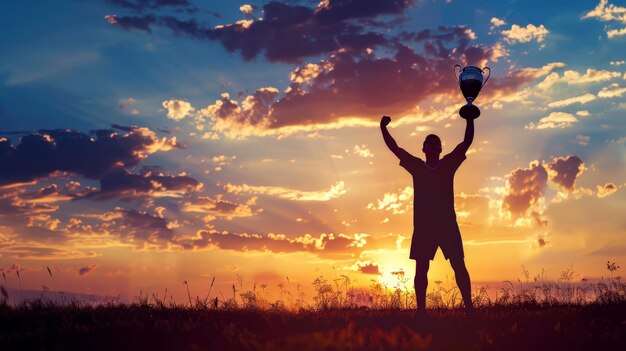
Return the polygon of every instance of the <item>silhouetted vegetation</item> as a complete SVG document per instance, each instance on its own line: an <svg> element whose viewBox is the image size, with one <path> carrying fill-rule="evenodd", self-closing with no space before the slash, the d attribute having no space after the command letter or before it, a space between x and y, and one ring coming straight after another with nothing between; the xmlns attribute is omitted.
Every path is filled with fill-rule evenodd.
<svg viewBox="0 0 626 351"><path fill-rule="evenodd" d="M435 282L428 295L429 317L414 317L415 298L403 273L397 271L398 285L391 290L374 281L368 290L360 291L354 288L349 277L342 275L330 280L321 275L312 282L316 293L311 303L306 301L299 285L292 286L289 280L281 286L280 298L270 302L265 291L268 286L255 284L247 291L242 281L232 287L232 297L193 297L188 293L188 302L177 304L165 290L163 296L142 294L131 304L112 303L89 305L76 301L64 304L48 302L42 299L10 305L7 291L3 286L0 298L0 345L3 350L43 349L48 350L91 349L266 350L270 349L287 350L515 350L532 348L557 350L622 349L626 334L626 285L614 273L620 266L607 261L610 276L594 283L585 280L574 282L572 268L565 269L557 281L547 282L541 273L533 277L524 269L522 278L499 289L497 297L490 297L485 288L477 289L473 299L478 309L474 315L464 315L457 290L444 288L442 282Z"/></svg>

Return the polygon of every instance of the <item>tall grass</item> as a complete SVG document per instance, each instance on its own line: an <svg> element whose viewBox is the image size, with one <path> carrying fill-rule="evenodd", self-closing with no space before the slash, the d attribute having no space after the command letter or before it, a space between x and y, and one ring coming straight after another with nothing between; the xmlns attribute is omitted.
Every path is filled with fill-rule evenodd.
<svg viewBox="0 0 626 351"><path fill-rule="evenodd" d="M397 281L391 286L385 285L373 278L368 288L355 288L355 281L345 274L335 274L332 279L319 274L313 281L313 296L308 301L300 283L294 285L287 276L285 282L277 284L279 292L278 298L270 300L268 290L268 285L253 283L251 287L245 285L243 278L237 274L237 284L232 284L232 296L227 297L220 291L218 296L210 296L216 280L213 276L206 296L192 296L188 281L182 282L186 286L187 303L183 304L177 303L166 288L162 297L158 293L146 294L142 291L130 304L144 307L225 310L241 309L246 310L291 311L314 311L338 309L354 309L399 310L416 308L416 300L411 278L406 276L404 271L392 272ZM571 266L564 269L557 280L549 280L543 271L533 276L522 266L522 276L515 281L505 280L499 289L490 289L487 285L473 289L473 302L476 308L499 306L516 306L525 305L546 306L600 304L626 301L626 284L614 273L621 267L610 261L606 263L609 275L593 283L585 278L575 282L575 272ZM441 281L432 281L427 294L427 309L452 309L462 306L460 292L455 286L449 287ZM3 273L5 285L0 285L0 305L8 306L9 297L7 280ZM15 306L37 303L23 300ZM105 303L121 304L118 301L112 300ZM73 304L81 304L77 301L67 301ZM48 269L49 275L53 279L52 272Z"/></svg>

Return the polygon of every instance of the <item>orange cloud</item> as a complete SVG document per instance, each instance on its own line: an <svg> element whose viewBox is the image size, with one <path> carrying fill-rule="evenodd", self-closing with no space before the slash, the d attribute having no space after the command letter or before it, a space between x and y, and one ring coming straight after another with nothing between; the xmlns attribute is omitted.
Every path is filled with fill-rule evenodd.
<svg viewBox="0 0 626 351"><path fill-rule="evenodd" d="M608 182L603 185L597 185L597 196L600 198L606 197L611 195L615 193L619 188L619 186L611 182Z"/></svg>
<svg viewBox="0 0 626 351"><path fill-rule="evenodd" d="M256 201L256 197L252 197L244 204L240 204L224 200L222 200L222 195L218 195L214 198L200 196L192 201L186 202L181 206L181 211L186 212L198 213L202 214L205 222L209 222L218 217L222 217L230 220L236 217L248 217L254 215L255 213L250 206L254 205Z"/></svg>
<svg viewBox="0 0 626 351"><path fill-rule="evenodd" d="M506 190L502 205L505 210L518 217L523 216L530 207L538 202L542 196L547 185L548 174L542 165L537 160L530 163L528 168L519 168L514 170L507 175Z"/></svg>
<svg viewBox="0 0 626 351"><path fill-rule="evenodd" d="M311 191L306 191L275 186L253 186L245 184L240 185L226 184L224 188L227 192L238 194L246 193L273 196L285 199L297 201L328 201L346 194L348 190L343 181L337 181L336 184L332 185L329 190Z"/></svg>

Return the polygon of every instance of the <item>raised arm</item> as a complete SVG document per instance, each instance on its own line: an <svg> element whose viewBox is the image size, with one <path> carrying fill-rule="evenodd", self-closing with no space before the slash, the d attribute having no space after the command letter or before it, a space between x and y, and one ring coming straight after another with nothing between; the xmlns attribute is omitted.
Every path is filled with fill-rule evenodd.
<svg viewBox="0 0 626 351"><path fill-rule="evenodd" d="M389 116L383 116L380 123L380 127L383 135L384 140L389 149L400 159L404 158L405 156L410 155L406 151L398 146L396 142L388 131L387 126L390 123L391 119Z"/></svg>
<svg viewBox="0 0 626 351"><path fill-rule="evenodd" d="M467 125L466 123L466 128L465 132L464 139L456 148L457 150L462 151L464 155L465 154L469 148L473 141L474 135L474 119L466 119Z"/></svg>

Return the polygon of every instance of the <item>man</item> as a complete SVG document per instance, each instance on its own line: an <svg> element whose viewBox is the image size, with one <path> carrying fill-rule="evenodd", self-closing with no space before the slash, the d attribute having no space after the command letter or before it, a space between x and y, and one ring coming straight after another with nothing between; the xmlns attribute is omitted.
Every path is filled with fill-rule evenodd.
<svg viewBox="0 0 626 351"><path fill-rule="evenodd" d="M408 171L413 177L414 196L414 227L410 252L410 258L416 261L415 289L418 315L425 315L425 304L428 281L427 277L430 261L434 258L437 248L441 247L443 254L449 261L455 273L456 281L462 296L467 313L473 312L470 277L464 262L464 254L460 232L456 220L453 184L455 172L466 157L466 153L473 140L474 132L474 124L473 119L466 119L467 123L464 140L450 153L440 159L442 148L440 138L433 134L428 135L424 141L422 150L426 156L426 161L416 157L399 147L386 128L392 119L388 116L383 116L380 123L381 129L385 143L389 148L400 160L400 165Z"/></svg>

